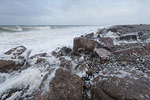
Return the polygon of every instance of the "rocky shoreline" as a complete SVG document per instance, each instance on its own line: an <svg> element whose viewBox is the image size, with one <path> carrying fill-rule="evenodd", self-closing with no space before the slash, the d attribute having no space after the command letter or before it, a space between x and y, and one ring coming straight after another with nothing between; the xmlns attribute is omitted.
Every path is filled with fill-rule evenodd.
<svg viewBox="0 0 150 100"><path fill-rule="evenodd" d="M74 38L73 48L67 47L63 47L57 49L51 53L43 53L30 56L31 51L23 46L19 46L8 51L0 56L0 73L4 74L15 73L15 72L20 73L29 69L38 68L43 74L39 75L40 81L36 82L36 88L29 83L19 87L13 85L9 88L3 88L0 91L0 96L1 100L11 100L12 98L16 100L149 100L150 98L150 33L150 25L117 25L108 28L100 29L95 33L91 33ZM8 77L0 76L0 85L6 82ZM31 74L30 71L26 74ZM16 84L15 82L10 84Z"/></svg>

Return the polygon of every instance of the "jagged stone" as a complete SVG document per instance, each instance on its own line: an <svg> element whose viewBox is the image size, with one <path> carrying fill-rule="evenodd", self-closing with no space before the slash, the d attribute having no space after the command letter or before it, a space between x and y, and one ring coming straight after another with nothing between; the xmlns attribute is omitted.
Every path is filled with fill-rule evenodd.
<svg viewBox="0 0 150 100"><path fill-rule="evenodd" d="M77 52L82 49L82 50L89 51L93 51L97 43L96 41L88 39L89 38L80 37L76 37L78 38L74 38L73 51L76 52Z"/></svg>
<svg viewBox="0 0 150 100"><path fill-rule="evenodd" d="M14 61L10 60L0 60L0 72L9 72L10 71L19 69L21 66L21 65L15 63Z"/></svg>
<svg viewBox="0 0 150 100"><path fill-rule="evenodd" d="M149 100L150 98L150 81L144 78L134 79L127 77L122 78L114 77L108 76L110 77L100 76L100 78L104 78L102 80L98 79L98 82L93 86L92 93L92 100Z"/></svg>
<svg viewBox="0 0 150 100"><path fill-rule="evenodd" d="M50 88L49 92L46 92L48 93L42 95L41 92L42 94L42 87L35 96L35 100L82 100L82 95L83 97L82 93L83 89L82 85L82 81L80 77L74 74L71 74L71 72L67 70L64 70L60 68L56 70L55 77L50 81L52 82L48 83ZM46 78L45 80L47 80Z"/></svg>
<svg viewBox="0 0 150 100"><path fill-rule="evenodd" d="M3 55L0 60L0 72L9 72L15 70L17 70L21 68L21 65L22 67L24 63L26 58L25 59L24 55L22 55L26 50L27 49L23 46L20 46L16 47L12 49L11 49L3 54Z"/></svg>

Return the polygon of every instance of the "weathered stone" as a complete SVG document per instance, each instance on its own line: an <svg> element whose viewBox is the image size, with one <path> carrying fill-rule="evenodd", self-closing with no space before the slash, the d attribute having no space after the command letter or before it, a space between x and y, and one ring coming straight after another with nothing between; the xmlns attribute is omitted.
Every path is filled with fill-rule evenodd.
<svg viewBox="0 0 150 100"><path fill-rule="evenodd" d="M88 39L89 38L80 37L78 37L74 39L73 49L75 53L76 52L77 52L81 49L87 51L93 51L97 43L96 41Z"/></svg>
<svg viewBox="0 0 150 100"><path fill-rule="evenodd" d="M62 54L58 52L53 51L52 54L53 56L57 58L62 56Z"/></svg>
<svg viewBox="0 0 150 100"><path fill-rule="evenodd" d="M37 54L30 57L30 59L35 59L35 64L42 63L42 62L46 62L46 57L47 59L48 55L47 53L39 53L41 54Z"/></svg>
<svg viewBox="0 0 150 100"><path fill-rule="evenodd" d="M94 51L98 54L96 55L100 55L98 56L104 60L108 59L111 54L112 53L107 50L103 48L95 48L95 50Z"/></svg>
<svg viewBox="0 0 150 100"><path fill-rule="evenodd" d="M14 61L10 60L0 60L0 72L9 72L10 71L19 69L22 65L16 64Z"/></svg>
<svg viewBox="0 0 150 100"><path fill-rule="evenodd" d="M58 59L60 60L60 66L63 68L67 68L65 69L71 70L72 66L72 65L71 61L69 61L62 57L63 58Z"/></svg>
<svg viewBox="0 0 150 100"><path fill-rule="evenodd" d="M119 61L128 61L134 63L132 62L137 63L139 62L137 62L139 58L140 57L145 56L150 54L150 44L148 43L146 44L139 45L131 47L130 47L123 49L117 50L113 52L114 55L116 60ZM125 44L124 46L126 46Z"/></svg>
<svg viewBox="0 0 150 100"><path fill-rule="evenodd" d="M42 89L40 89L40 90L35 96L35 100L82 100L82 93L83 89L82 85L82 81L80 77L74 74L71 74L71 72L66 70L64 70L60 68L59 70L58 68L55 74L55 77L53 78L49 84L50 88L49 92L45 94L41 95L42 91Z"/></svg>
<svg viewBox="0 0 150 100"><path fill-rule="evenodd" d="M100 37L99 40L101 45L105 47L106 48L110 49L114 47L114 43L112 39L113 38L107 37Z"/></svg>
<svg viewBox="0 0 150 100"><path fill-rule="evenodd" d="M110 31L116 33L118 31L117 28L111 28L106 31Z"/></svg>
<svg viewBox="0 0 150 100"><path fill-rule="evenodd" d="M134 35L129 35L121 36L117 39L122 40L128 40L126 41L133 40L137 40L138 38L136 34Z"/></svg>
<svg viewBox="0 0 150 100"><path fill-rule="evenodd" d="M95 38L94 33L88 33L90 34L86 34L86 35L82 37L85 37L89 39L96 39L96 36Z"/></svg>
<svg viewBox="0 0 150 100"><path fill-rule="evenodd" d="M25 51L27 49L23 46L20 46L16 47L12 49L11 49L8 51L4 53L4 56L3 54L0 60L0 72L8 72L13 70L17 70L23 66L25 61L25 57L22 55Z"/></svg>
<svg viewBox="0 0 150 100"><path fill-rule="evenodd" d="M98 29L98 31L96 32L100 37L100 35L105 33L108 32L106 28L102 28L104 29Z"/></svg>
<svg viewBox="0 0 150 100"><path fill-rule="evenodd" d="M140 46L136 46L132 47L124 49L118 50L113 52L114 54L118 54L123 55L124 54L128 54L139 53L137 54L145 53L146 52L144 47Z"/></svg>
<svg viewBox="0 0 150 100"><path fill-rule="evenodd" d="M92 90L92 100L149 100L150 98L150 81L143 78L142 80L142 78L138 79L132 79L128 77L121 78L113 77L110 76L103 80L99 80L99 82L95 84ZM105 78L104 76L103 78Z"/></svg>
<svg viewBox="0 0 150 100"><path fill-rule="evenodd" d="M35 55L30 57L30 59L32 59L38 57L46 57L47 55L47 53L39 53L41 54L37 54Z"/></svg>

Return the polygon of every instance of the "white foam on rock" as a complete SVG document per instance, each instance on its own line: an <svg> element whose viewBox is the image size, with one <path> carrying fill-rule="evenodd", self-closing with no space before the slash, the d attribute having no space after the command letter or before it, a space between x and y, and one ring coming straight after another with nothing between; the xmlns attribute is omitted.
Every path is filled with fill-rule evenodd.
<svg viewBox="0 0 150 100"><path fill-rule="evenodd" d="M32 91L38 89L42 79L41 73L42 74L40 70L37 68L29 68L19 73L6 74L4 75L6 78L6 80L2 83L0 85L1 87L0 92L0 96L2 96L2 94L8 91L8 90L17 88L18 89L24 89L28 87L29 85L28 94L32 93Z"/></svg>
<svg viewBox="0 0 150 100"><path fill-rule="evenodd" d="M112 77L121 78L119 79L127 77L131 79L138 80L136 79L142 78L148 80L149 80L150 83L150 78L148 74L141 72L143 71L137 70L137 69L133 67L134 68L127 68L129 67L124 68L117 66L118 67L113 66L112 68L108 68L104 69L103 70L99 72L100 73L94 76L98 77L96 76L103 76L99 78L99 81L106 80L107 80Z"/></svg>
<svg viewBox="0 0 150 100"><path fill-rule="evenodd" d="M52 73L49 74L47 79L46 80L45 82L44 80L44 88L43 86L42 91L41 95L43 95L48 92L50 91L49 82L50 84L51 80L55 77L55 74L57 70L59 67L55 68L52 72Z"/></svg>

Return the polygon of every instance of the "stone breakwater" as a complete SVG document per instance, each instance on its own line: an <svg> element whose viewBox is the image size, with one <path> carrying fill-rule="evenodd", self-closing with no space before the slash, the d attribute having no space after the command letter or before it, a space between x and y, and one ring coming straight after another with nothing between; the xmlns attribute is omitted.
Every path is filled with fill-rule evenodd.
<svg viewBox="0 0 150 100"><path fill-rule="evenodd" d="M0 60L0 73L3 74L0 78L0 86L8 80L5 74L21 73L29 69L34 71L36 71L32 69L38 69L37 74L33 77L32 82L20 83L19 86L14 86L15 81L13 79L10 83L8 88L2 88L0 91L0 96L2 100L8 99L27 100L25 99L32 100L149 100L150 98L150 44L149 39L150 25L118 25L107 28L101 29L96 33L91 33L74 38L73 48L67 47L63 47L57 49L51 53L43 53L30 56L31 51L23 46L19 46L12 49L1 55ZM30 71L27 75L32 73ZM38 79L36 77L39 75ZM21 80L24 81L25 79Z"/></svg>

